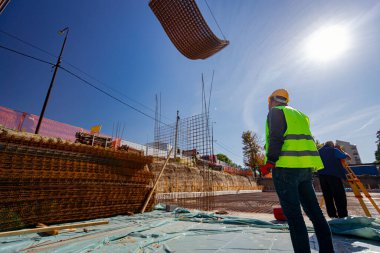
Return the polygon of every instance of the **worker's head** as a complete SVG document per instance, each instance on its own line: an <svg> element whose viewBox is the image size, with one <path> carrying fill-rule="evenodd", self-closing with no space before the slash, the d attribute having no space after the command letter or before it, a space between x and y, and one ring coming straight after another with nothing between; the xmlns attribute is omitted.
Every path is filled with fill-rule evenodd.
<svg viewBox="0 0 380 253"><path fill-rule="evenodd" d="M277 90L273 91L271 95L268 98L268 108L270 109L275 106L287 105L289 101L289 95L286 89L277 89Z"/></svg>
<svg viewBox="0 0 380 253"><path fill-rule="evenodd" d="M332 141L327 141L325 144L326 146L334 148L334 142Z"/></svg>

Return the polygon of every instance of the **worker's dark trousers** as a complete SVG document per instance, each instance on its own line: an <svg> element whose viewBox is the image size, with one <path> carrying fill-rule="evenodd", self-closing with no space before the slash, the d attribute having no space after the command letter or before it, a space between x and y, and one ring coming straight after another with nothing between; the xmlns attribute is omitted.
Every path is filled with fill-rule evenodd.
<svg viewBox="0 0 380 253"><path fill-rule="evenodd" d="M329 175L319 175L319 178L322 191L326 206L326 209L329 217L334 218L338 218L336 217L342 218L348 216L347 205L347 200L345 191L343 183L341 178Z"/></svg>
<svg viewBox="0 0 380 253"><path fill-rule="evenodd" d="M312 170L305 168L296 169L294 168L274 168L272 175L274 184L284 213L288 220L291 239L294 250L297 253L307 253L311 252L310 247L308 234L304 220L302 215L301 206L313 224L316 236L318 240L319 248L319 252L324 253L329 253L334 252L330 228L320 208L312 183Z"/></svg>

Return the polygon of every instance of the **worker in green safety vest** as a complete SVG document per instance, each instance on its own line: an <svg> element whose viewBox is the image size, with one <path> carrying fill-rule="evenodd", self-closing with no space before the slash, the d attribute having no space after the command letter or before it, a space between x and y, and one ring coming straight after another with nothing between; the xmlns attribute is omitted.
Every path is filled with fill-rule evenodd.
<svg viewBox="0 0 380 253"><path fill-rule="evenodd" d="M312 183L312 173L316 170L322 169L323 165L310 130L309 121L308 117L300 111L288 106L289 98L288 92L284 89L278 89L271 94L268 99L269 112L267 117L266 128L266 164L260 168L263 175L272 172L272 176L275 188L280 201L281 206L288 222L292 244L295 252L305 253L310 252L309 237L303 217L301 209L301 205L313 224L319 245L319 252L327 253L334 252L330 228L320 208Z"/></svg>

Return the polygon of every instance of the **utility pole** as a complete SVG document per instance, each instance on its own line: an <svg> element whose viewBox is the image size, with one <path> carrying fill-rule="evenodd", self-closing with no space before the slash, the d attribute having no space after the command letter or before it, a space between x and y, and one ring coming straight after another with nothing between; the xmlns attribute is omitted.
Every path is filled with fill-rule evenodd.
<svg viewBox="0 0 380 253"><path fill-rule="evenodd" d="M177 155L177 149L178 133L178 126L180 117L179 116L179 111L177 110L176 124L175 135L175 140L174 155L174 159L176 159Z"/></svg>
<svg viewBox="0 0 380 253"><path fill-rule="evenodd" d="M69 27L67 27L59 31L60 36L61 35L65 32L66 32L62 47L58 58L55 67L51 82L43 105L42 110L40 114L37 126L35 132L35 134L38 134L40 129L41 124L43 119L46 108L50 95L54 82L56 74L61 62L61 58L66 42L69 31Z"/></svg>

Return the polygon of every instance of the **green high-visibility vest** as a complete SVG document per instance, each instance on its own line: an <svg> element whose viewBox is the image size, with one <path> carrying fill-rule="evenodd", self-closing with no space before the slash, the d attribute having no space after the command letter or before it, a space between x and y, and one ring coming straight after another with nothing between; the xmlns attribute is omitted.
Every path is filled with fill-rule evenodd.
<svg viewBox="0 0 380 253"><path fill-rule="evenodd" d="M312 168L318 170L324 167L320 157L315 143L310 130L310 125L308 117L301 112L289 106L278 106L274 107L281 110L284 112L287 128L284 134L284 141L278 161L276 163L276 167L295 168ZM269 142L269 131L268 122L266 122L266 153L268 152Z"/></svg>

